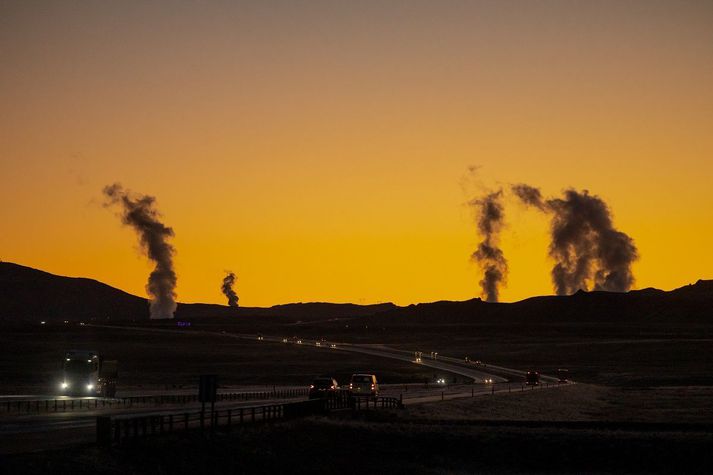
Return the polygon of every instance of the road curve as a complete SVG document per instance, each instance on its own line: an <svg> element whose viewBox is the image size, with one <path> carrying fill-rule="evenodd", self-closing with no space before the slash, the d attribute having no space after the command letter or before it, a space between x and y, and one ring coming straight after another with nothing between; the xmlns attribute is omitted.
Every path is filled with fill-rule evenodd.
<svg viewBox="0 0 713 475"><path fill-rule="evenodd" d="M508 379L496 374L489 373L481 366L474 368L472 364L467 364L463 361L458 359L440 356L435 359L431 358L425 353L420 362L417 363L411 353L405 351L382 346L376 347L369 345L302 339L300 346L309 347L323 351L342 351L358 353L399 360L449 372L473 379L477 383L483 383L487 380L494 382L507 382ZM255 341L257 340L272 343L297 345L296 341L289 339L286 343L282 337L264 335L259 337L255 334L247 334L194 330L187 332L183 330L126 326L87 324L87 326L135 331L181 334L206 335ZM520 370L490 365L488 366L500 373L521 377L526 373Z"/></svg>

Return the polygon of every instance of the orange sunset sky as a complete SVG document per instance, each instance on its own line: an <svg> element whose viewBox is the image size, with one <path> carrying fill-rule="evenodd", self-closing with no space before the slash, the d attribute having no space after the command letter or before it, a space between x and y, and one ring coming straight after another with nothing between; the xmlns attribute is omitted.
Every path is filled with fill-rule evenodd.
<svg viewBox="0 0 713 475"><path fill-rule="evenodd" d="M713 2L647 1L408 1L0 2L0 258L64 275L92 277L142 297L151 264L140 254L135 234L102 204L101 187L117 181L134 191L156 196L166 224L175 230L178 301L225 303L219 287L226 269L236 272L240 305L268 305L295 301L382 302L408 303L447 299L466 299L479 295L479 269L469 258L479 239L467 202L480 190L526 181L553 196L568 187L587 189L608 201L617 227L635 239L641 258L635 265L636 287L675 288L713 274ZM502 244L511 267L503 301L553 293L549 275L548 224L545 217L508 199ZM476 178L466 177L470 165L480 165Z"/></svg>

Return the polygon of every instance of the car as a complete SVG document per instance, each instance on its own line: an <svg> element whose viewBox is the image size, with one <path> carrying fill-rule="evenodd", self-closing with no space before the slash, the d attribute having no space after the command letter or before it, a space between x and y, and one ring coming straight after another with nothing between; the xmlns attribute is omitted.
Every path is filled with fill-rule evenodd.
<svg viewBox="0 0 713 475"><path fill-rule="evenodd" d="M330 348L334 349L337 348L337 345L333 343L331 345L330 343Z"/></svg>
<svg viewBox="0 0 713 475"><path fill-rule="evenodd" d="M262 334L258 334L257 336L257 340L260 341L264 340L263 339L263 338Z"/></svg>
<svg viewBox="0 0 713 475"><path fill-rule="evenodd" d="M315 379L310 386L308 394L308 399L316 399L333 397L339 388L337 381L331 377L321 377Z"/></svg>
<svg viewBox="0 0 713 475"><path fill-rule="evenodd" d="M321 347L321 343L322 342L318 341L314 344L318 347Z"/></svg>
<svg viewBox="0 0 713 475"><path fill-rule="evenodd" d="M296 342L296 343L301 345L302 344L302 340L300 339L299 338Z"/></svg>
<svg viewBox="0 0 713 475"><path fill-rule="evenodd" d="M569 371L566 369L561 368L557 370L558 379L558 383L567 383L569 380Z"/></svg>
<svg viewBox="0 0 713 475"><path fill-rule="evenodd" d="M285 343L289 342L288 341L288 339L286 338L282 338L282 342Z"/></svg>
<svg viewBox="0 0 713 475"><path fill-rule="evenodd" d="M379 392L379 387L377 379L374 374L358 373L360 374L352 374L349 386L350 395L353 397L367 397L377 399Z"/></svg>
<svg viewBox="0 0 713 475"><path fill-rule="evenodd" d="M436 383L440 385L445 385L446 383L446 382L445 378L441 378L437 379Z"/></svg>
<svg viewBox="0 0 713 475"><path fill-rule="evenodd" d="M493 382L494 382L492 378L486 378L482 381L486 384L493 384Z"/></svg>

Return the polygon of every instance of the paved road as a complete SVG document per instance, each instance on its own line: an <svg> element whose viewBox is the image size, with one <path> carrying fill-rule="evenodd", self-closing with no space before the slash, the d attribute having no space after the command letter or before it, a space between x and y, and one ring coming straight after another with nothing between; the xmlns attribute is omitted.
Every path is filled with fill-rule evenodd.
<svg viewBox="0 0 713 475"><path fill-rule="evenodd" d="M192 403L185 405L165 405L158 409L156 407L102 408L70 412L31 414L8 413L0 415L0 453L5 454L66 446L93 442L95 437L96 417L100 415L156 415L198 411L201 407L200 403ZM497 394L533 390L518 384L502 383L490 385L443 385L403 384L384 385L381 395L401 398L405 405L419 404L447 400L486 396ZM293 398L277 398L260 401L224 401L216 404L216 408L221 410L245 407L257 407L292 402L305 397ZM557 387L551 384L550 388ZM537 390L546 388L542 386Z"/></svg>
<svg viewBox="0 0 713 475"><path fill-rule="evenodd" d="M36 401L52 401L56 400L61 401L86 401L103 400L107 401L125 398L136 398L158 396L174 395L178 396L185 395L195 395L197 391L196 387L187 387L178 389L173 388L123 389L117 392L116 399L98 397L96 396L69 396L58 394L22 394L0 395L0 406L8 402L12 404L17 402ZM262 393L267 392L300 389L304 390L306 386L284 385L251 385L229 386L222 386L218 393L226 394Z"/></svg>
<svg viewBox="0 0 713 475"><path fill-rule="evenodd" d="M488 373L483 367L475 367L471 364L467 365L464 361L451 358L444 358L440 356L436 359L431 358L429 354L423 353L420 363L416 363L414 353L391 348L381 345L371 345L301 339L301 343L289 338L286 343L282 337L264 335L260 337L254 334L244 334L195 330L188 332L180 330L138 327L103 325L93 325L89 326L147 332L209 335L246 340L295 345L314 348L315 350L352 352L399 360L434 368L470 378L479 383L489 380L496 382L504 382L508 380L500 375ZM523 376L524 372L514 369L509 369L509 374Z"/></svg>
<svg viewBox="0 0 713 475"><path fill-rule="evenodd" d="M165 405L160 409L153 407L119 409L121 408L38 414L4 414L0 416L0 454L7 454L23 452L30 450L43 450L94 442L96 435L96 417L100 415L108 415L115 416L140 414L147 415L175 414L185 412L198 412L201 406L198 402L186 405ZM255 407L292 402L299 398L278 398L269 400L255 401L235 401L216 403L216 409L234 409L244 407Z"/></svg>
<svg viewBox="0 0 713 475"><path fill-rule="evenodd" d="M197 334L264 342L266 344L289 344L312 348L316 351L332 352L336 351L357 353L409 362L471 378L478 384L490 379L495 384L485 384L446 386L415 384L382 386L382 396L403 397L404 404L416 404L450 399L471 397L515 391L521 388L520 381L525 371L493 365L475 365L459 359L443 356L431 357L430 353L424 353L418 363L413 352L391 348L383 345L370 345L302 339L299 343L292 339L285 341L282 337L202 331L187 332L180 330L134 327L95 325L94 326L133 331L164 333ZM150 406L144 407L86 409L82 411L38 414L5 414L0 417L0 453L10 453L18 451L25 451L29 448L41 449L79 443L91 443L95 437L96 415L145 414L164 414L179 411L195 411L200 407L199 403L179 406L162 405L160 410ZM274 404L296 400L283 398L258 401L225 401L217 405L223 409ZM46 400L55 396L16 395L12 396L0 396L0 401L13 400ZM518 377L518 382L510 385L502 374ZM153 391L154 394L175 394L176 390ZM543 376L543 381L551 382L557 378ZM89 397L82 400L97 399ZM498 373L493 375L488 370Z"/></svg>

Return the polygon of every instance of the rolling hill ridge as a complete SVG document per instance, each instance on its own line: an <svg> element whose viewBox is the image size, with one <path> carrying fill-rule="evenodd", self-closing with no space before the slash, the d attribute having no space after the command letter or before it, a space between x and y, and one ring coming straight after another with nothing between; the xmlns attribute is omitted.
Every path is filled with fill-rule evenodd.
<svg viewBox="0 0 713 475"><path fill-rule="evenodd" d="M280 322L319 321L343 318L358 318L366 324L388 326L444 324L461 324L476 321L499 321L505 319L515 322L618 321L666 321L672 319L680 321L713 321L713 280L701 280L669 292L650 288L622 293L580 291L570 296L539 296L513 303L486 303L477 298L465 301L443 301L399 307L391 303L368 305L321 303L295 303L263 308L259 307L242 307L234 308L222 305L195 303L179 303L176 315L178 319L202 318L261 317L280 317ZM8 322L69 321L138 321L149 320L149 308L147 299L133 295L92 279L60 276L9 262L0 262L0 320Z"/></svg>

